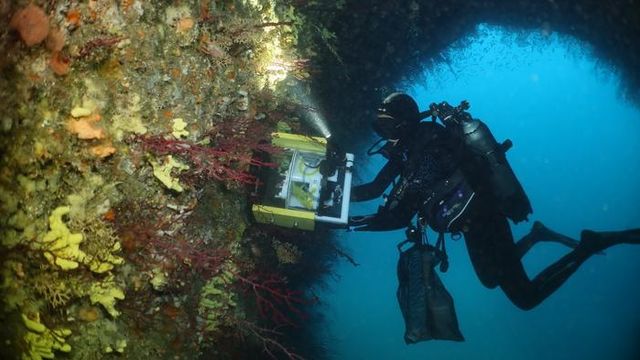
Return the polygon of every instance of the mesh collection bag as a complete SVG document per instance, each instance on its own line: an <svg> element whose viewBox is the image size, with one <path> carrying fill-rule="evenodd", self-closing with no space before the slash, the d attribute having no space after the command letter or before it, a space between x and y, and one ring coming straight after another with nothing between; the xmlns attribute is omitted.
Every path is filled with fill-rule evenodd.
<svg viewBox="0 0 640 360"><path fill-rule="evenodd" d="M464 337L460 331L454 306L453 299L444 286L437 273L435 267L439 264L441 257L438 250L434 246L416 243L407 250L401 250L403 243L399 245L400 255L397 269L399 282L397 296L406 327L404 338L406 343L410 344L433 339L441 340L464 341Z"/></svg>

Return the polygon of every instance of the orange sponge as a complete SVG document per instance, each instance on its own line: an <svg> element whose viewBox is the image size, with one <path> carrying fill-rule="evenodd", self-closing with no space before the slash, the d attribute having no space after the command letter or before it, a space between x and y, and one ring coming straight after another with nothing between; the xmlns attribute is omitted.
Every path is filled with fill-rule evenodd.
<svg viewBox="0 0 640 360"><path fill-rule="evenodd" d="M10 28L17 30L25 44L28 46L32 46L40 43L46 39L49 32L49 24L48 19L44 11L36 5L31 4L16 12L13 16L10 23Z"/></svg>

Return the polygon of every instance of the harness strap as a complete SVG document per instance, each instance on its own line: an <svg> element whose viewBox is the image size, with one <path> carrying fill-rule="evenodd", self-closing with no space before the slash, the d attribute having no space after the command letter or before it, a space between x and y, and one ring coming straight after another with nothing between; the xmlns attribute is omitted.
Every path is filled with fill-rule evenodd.
<svg viewBox="0 0 640 360"><path fill-rule="evenodd" d="M460 169L458 169L452 174L446 178L441 180L434 185L431 192L423 203L423 209L431 209L439 200L440 202L442 196L450 192L457 186L464 181L464 175Z"/></svg>
<svg viewBox="0 0 640 360"><path fill-rule="evenodd" d="M416 246L423 246L431 249L439 260L439 268L442 273L447 272L449 267L448 255L447 255L445 243L445 233L441 232L439 234L435 246L429 245L425 230L419 221L416 228L412 226L407 229L407 239L398 244L397 248L400 253L403 253L402 247L408 243L412 243ZM414 231L413 236L409 236L409 232L413 230Z"/></svg>
<svg viewBox="0 0 640 360"><path fill-rule="evenodd" d="M445 237L443 232L440 232L438 236L438 240L437 240L435 248L436 248L438 256L440 257L440 263L439 268L442 273L447 272L449 267L448 255L447 254L445 244Z"/></svg>

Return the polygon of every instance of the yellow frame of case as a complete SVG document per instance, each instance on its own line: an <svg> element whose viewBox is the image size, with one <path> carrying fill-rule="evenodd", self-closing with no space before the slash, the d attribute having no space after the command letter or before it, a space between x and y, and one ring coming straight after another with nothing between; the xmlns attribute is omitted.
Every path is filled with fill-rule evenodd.
<svg viewBox="0 0 640 360"><path fill-rule="evenodd" d="M289 209L263 205L257 204L252 205L252 212L256 221L260 223L271 224L284 227L311 231L315 229L315 213L311 211ZM272 144L279 147L318 153L325 155L327 140L321 137L315 137L284 133L272 133Z"/></svg>

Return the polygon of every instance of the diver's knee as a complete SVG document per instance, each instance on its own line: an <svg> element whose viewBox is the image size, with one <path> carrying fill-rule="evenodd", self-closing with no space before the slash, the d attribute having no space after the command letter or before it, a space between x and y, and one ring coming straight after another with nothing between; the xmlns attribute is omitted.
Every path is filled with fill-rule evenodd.
<svg viewBox="0 0 640 360"><path fill-rule="evenodd" d="M531 310L536 307L538 303L523 299L513 300L515 299L510 299L515 306L522 310L527 311Z"/></svg>
<svg viewBox="0 0 640 360"><path fill-rule="evenodd" d="M491 261L492 257L488 252L482 251L472 251L468 245L470 259L477 277L482 284L484 286L490 289L496 288L499 284L499 274L493 261Z"/></svg>
<svg viewBox="0 0 640 360"><path fill-rule="evenodd" d="M514 289L501 285L501 288L509 300L517 307L522 310L527 311L532 309L536 307L540 302L536 296L528 291L515 291Z"/></svg>
<svg viewBox="0 0 640 360"><path fill-rule="evenodd" d="M498 281L492 276L482 275L478 273L478 277L480 281L486 288L493 289L497 287L498 285Z"/></svg>

